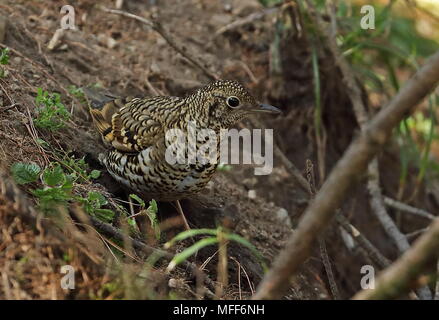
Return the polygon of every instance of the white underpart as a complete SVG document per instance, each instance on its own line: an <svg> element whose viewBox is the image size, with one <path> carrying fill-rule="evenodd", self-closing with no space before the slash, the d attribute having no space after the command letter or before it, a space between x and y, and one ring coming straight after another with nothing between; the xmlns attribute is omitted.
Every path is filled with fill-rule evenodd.
<svg viewBox="0 0 439 320"><path fill-rule="evenodd" d="M118 169L121 171L123 171L127 161L127 156L122 156L120 160L120 164L118 165Z"/></svg>
<svg viewBox="0 0 439 320"><path fill-rule="evenodd" d="M150 158L149 154L150 152L150 148L147 148L140 153L138 157L140 166L144 174L146 174L149 172L150 168L149 169L150 163ZM146 162L146 166L145 164Z"/></svg>
<svg viewBox="0 0 439 320"><path fill-rule="evenodd" d="M190 189L190 187L195 185L198 181L199 180L194 178L190 175L189 175L186 177L178 184L177 189L179 192L183 192L184 190L184 188L188 186Z"/></svg>

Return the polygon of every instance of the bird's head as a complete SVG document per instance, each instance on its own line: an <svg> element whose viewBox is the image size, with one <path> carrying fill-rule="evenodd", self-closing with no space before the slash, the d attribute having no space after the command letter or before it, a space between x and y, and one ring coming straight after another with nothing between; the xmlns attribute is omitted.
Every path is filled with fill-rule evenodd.
<svg viewBox="0 0 439 320"><path fill-rule="evenodd" d="M200 89L193 95L195 99L199 98L205 102L197 107L203 109L203 113L207 118L209 124L217 124L223 128L228 128L235 123L252 114L265 113L278 114L282 111L271 105L259 103L249 92L243 85L236 81L228 80L218 80Z"/></svg>

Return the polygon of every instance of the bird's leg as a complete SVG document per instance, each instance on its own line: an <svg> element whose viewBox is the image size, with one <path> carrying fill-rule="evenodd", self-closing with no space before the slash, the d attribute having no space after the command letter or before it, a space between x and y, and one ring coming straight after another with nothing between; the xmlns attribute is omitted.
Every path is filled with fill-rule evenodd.
<svg viewBox="0 0 439 320"><path fill-rule="evenodd" d="M183 221L184 226L186 230L190 230L189 224L188 223L181 206L179 200L175 200L176 208L179 214L180 214Z"/></svg>

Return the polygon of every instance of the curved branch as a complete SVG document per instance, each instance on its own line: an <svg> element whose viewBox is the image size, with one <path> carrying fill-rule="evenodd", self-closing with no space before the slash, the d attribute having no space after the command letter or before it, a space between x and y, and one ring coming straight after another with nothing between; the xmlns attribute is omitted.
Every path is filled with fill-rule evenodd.
<svg viewBox="0 0 439 320"><path fill-rule="evenodd" d="M374 290L363 290L356 294L353 299L358 300L369 299L367 300L389 299L396 298L403 293L413 288L410 287L415 281L430 261L436 261L439 255L439 219L435 219L428 231L417 240L412 247L408 250L394 263L379 276L376 281L377 283Z"/></svg>

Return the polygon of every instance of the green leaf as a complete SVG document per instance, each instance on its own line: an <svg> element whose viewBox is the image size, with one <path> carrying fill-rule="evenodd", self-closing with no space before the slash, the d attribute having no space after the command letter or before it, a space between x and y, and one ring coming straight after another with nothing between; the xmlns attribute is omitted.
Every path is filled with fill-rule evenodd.
<svg viewBox="0 0 439 320"><path fill-rule="evenodd" d="M112 222L115 214L112 210L108 209L102 209L101 207L109 203L107 200L100 192L90 191L87 196L87 198L80 197L76 197L76 200L82 203L85 211L89 214L105 222Z"/></svg>
<svg viewBox="0 0 439 320"><path fill-rule="evenodd" d="M63 170L62 170L61 166L57 165L56 166L50 169L50 168L45 169L43 173L43 182L47 185L53 187L63 185L66 181L66 177Z"/></svg>
<svg viewBox="0 0 439 320"><path fill-rule="evenodd" d="M129 226L130 224L130 226L136 228L134 227L138 227L137 226L136 222L134 218L127 218L127 222Z"/></svg>
<svg viewBox="0 0 439 320"><path fill-rule="evenodd" d="M112 210L108 209L97 209L94 211L94 215L99 219L105 222L112 222L114 218L115 214Z"/></svg>
<svg viewBox="0 0 439 320"><path fill-rule="evenodd" d="M93 191L90 191L88 194L88 200L94 204L95 206L95 208L99 208L107 204L108 204L108 202L107 200L101 193Z"/></svg>
<svg viewBox="0 0 439 320"><path fill-rule="evenodd" d="M158 209L157 204L155 200L151 200L149 203L149 207L146 209L146 213L151 223L151 225L154 230L156 239L159 240L161 235L161 232L157 216Z"/></svg>
<svg viewBox="0 0 439 320"><path fill-rule="evenodd" d="M72 199L71 192L72 189L67 186L60 187L47 187L43 189L38 189L30 191L37 197L39 201L39 205L38 205L41 210L47 214L53 214L57 213L57 206L64 206L68 204L66 203Z"/></svg>
<svg viewBox="0 0 439 320"><path fill-rule="evenodd" d="M178 265L187 260L190 256L194 254L203 248L207 246L212 245L218 243L218 239L215 237L211 237L200 240L191 246L187 248L180 253L175 256L174 257L169 264L167 268L167 272L172 270Z"/></svg>
<svg viewBox="0 0 439 320"><path fill-rule="evenodd" d="M149 203L149 206L147 210L149 210L151 213L156 214L158 212L158 208L157 203L153 198Z"/></svg>
<svg viewBox="0 0 439 320"><path fill-rule="evenodd" d="M20 163L14 163L11 168L11 172L14 179L18 184L25 184L29 183L34 182L38 179L38 176L41 171L41 169L37 164L33 163L24 163L18 162Z"/></svg>
<svg viewBox="0 0 439 320"><path fill-rule="evenodd" d="M50 147L50 144L46 141L40 138L37 138L36 141L38 144L44 148L46 148Z"/></svg>
<svg viewBox="0 0 439 320"><path fill-rule="evenodd" d="M57 93L50 93L45 91L41 88L37 88L37 96L35 99L36 104L40 107L37 109L38 115L34 122L37 127L50 130L56 130L65 127L65 121L69 120L70 114L61 102L61 96Z"/></svg>
<svg viewBox="0 0 439 320"><path fill-rule="evenodd" d="M0 64L5 65L9 63L9 48L5 48L1 50L0 57Z"/></svg>
<svg viewBox="0 0 439 320"><path fill-rule="evenodd" d="M213 235L216 236L218 232L216 229L210 229L204 228L202 229L193 229L184 231L180 233L172 239L166 243L165 243L164 247L167 249L174 245L176 242L181 241L190 237L203 234Z"/></svg>
<svg viewBox="0 0 439 320"><path fill-rule="evenodd" d="M99 177L101 173L99 170L92 170L90 174L90 176L93 180L94 179L100 178Z"/></svg>
<svg viewBox="0 0 439 320"><path fill-rule="evenodd" d="M129 197L137 202L141 207L141 208L145 208L146 204L145 204L144 200L143 200L135 194L130 194Z"/></svg>

